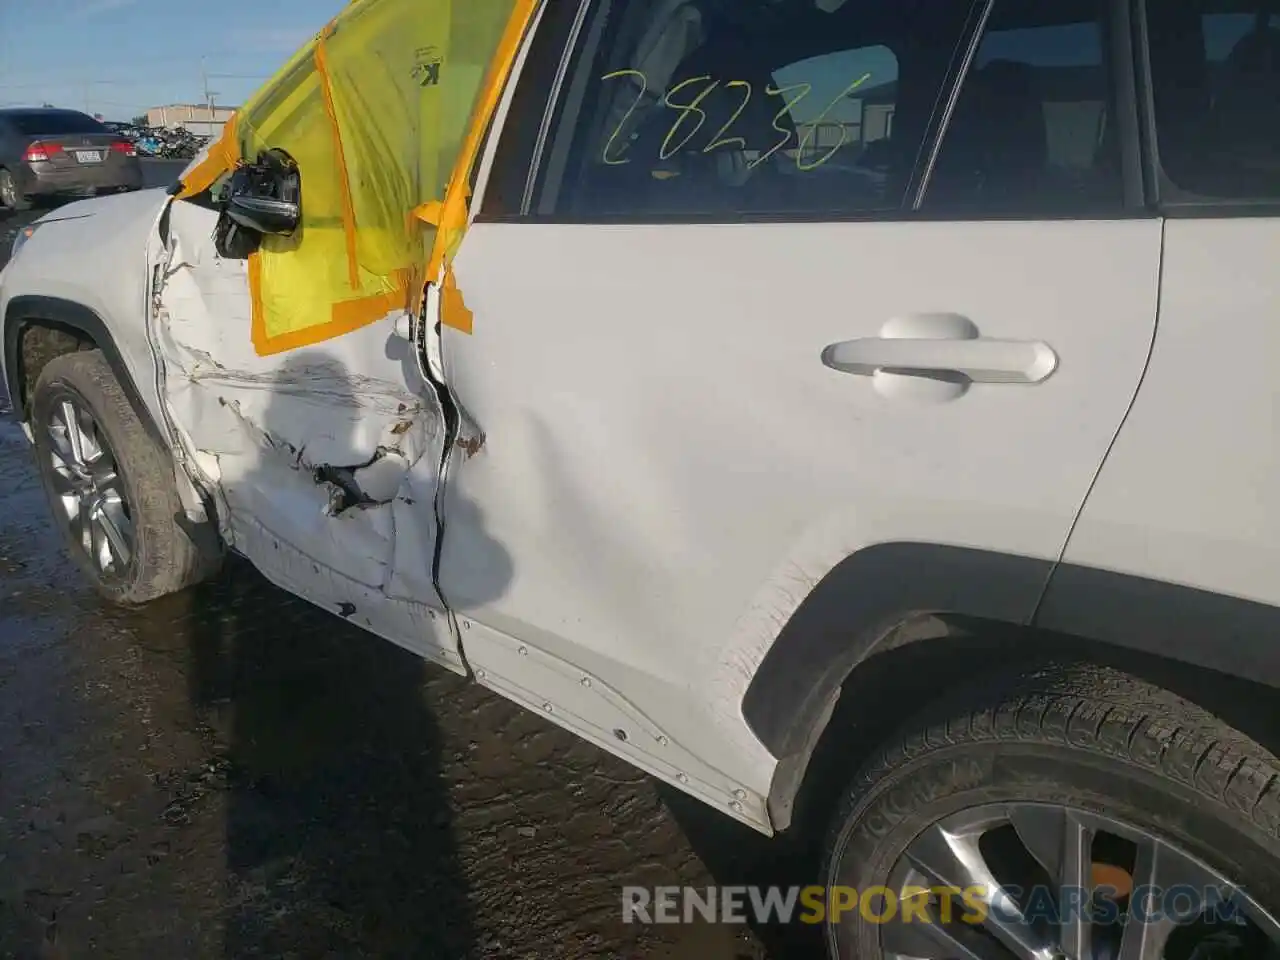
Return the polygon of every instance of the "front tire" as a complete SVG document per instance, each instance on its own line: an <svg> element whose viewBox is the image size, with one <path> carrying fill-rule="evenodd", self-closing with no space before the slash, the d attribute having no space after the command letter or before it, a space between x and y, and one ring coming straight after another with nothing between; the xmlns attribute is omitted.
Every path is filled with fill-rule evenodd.
<svg viewBox="0 0 1280 960"><path fill-rule="evenodd" d="M221 549L211 525L201 528L188 522L177 487L171 455L146 429L100 350L90 350L57 356L44 367L32 393L31 422L42 485L72 557L96 589L109 602L127 606L138 605L178 591L214 575L221 561Z"/></svg>
<svg viewBox="0 0 1280 960"><path fill-rule="evenodd" d="M1190 702L1119 671L1086 665L1055 665L1016 673L960 692L924 715L856 778L829 835L825 874L828 888L845 890L845 902L876 887L875 903L862 903L826 924L829 956L851 960L1274 960L1280 951L1280 764L1272 753ZM1219 890L1231 919L1211 899ZM1141 891L1160 891L1150 901Z"/></svg>

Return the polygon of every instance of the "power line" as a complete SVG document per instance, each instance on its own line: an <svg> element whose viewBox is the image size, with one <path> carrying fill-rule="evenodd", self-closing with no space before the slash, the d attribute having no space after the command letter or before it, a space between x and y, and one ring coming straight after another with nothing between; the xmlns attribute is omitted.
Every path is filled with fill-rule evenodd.
<svg viewBox="0 0 1280 960"><path fill-rule="evenodd" d="M99 74L91 79L85 78L68 80L54 79L55 74L50 73L50 79L33 81L29 79L34 73L29 70L23 70L24 82L18 83L0 80L0 87L15 89L26 89L62 85L80 85L86 82L95 84L144 86L149 85L148 81ZM168 64L181 64L189 66L193 58L184 58L136 58L132 60L135 69ZM272 74L216 73L209 73L210 78L245 80L269 80ZM226 59L226 55L208 54L200 58L206 61L210 59ZM9 71L4 67L0 67L0 76ZM65 74L59 73L55 75L61 78ZM35 76L41 75L36 71Z"/></svg>
<svg viewBox="0 0 1280 960"><path fill-rule="evenodd" d="M32 83L12 83L0 82L0 89L43 89L73 87L78 89L84 86L97 86L102 85L143 87L152 85L145 81L130 81L79 79L69 79L69 80Z"/></svg>
<svg viewBox="0 0 1280 960"><path fill-rule="evenodd" d="M92 102L96 105L101 105L133 109L134 108L142 108L143 104L139 102L127 102L107 100L101 100L95 98Z"/></svg>
<svg viewBox="0 0 1280 960"><path fill-rule="evenodd" d="M81 87L85 85L102 86L148 87L154 85L155 81L114 79L79 79L70 79L15 83L0 81L0 89L42 89L64 87ZM208 73L206 78L248 81L264 81L270 79L270 75L252 75L242 74Z"/></svg>
<svg viewBox="0 0 1280 960"><path fill-rule="evenodd" d="M142 113L156 104L142 101L150 91L167 86L171 94L183 88L193 88L191 102L201 103L213 113L212 108L222 93L211 88L211 81L225 81L232 84L235 91L231 96L244 96L241 84L259 85L272 75L234 72L208 72L207 64L210 59L225 61L232 57L200 56L199 79L192 77L190 82L184 82L181 75L187 71L168 72L167 83L107 75L68 77L65 73L42 80L27 70L17 74L0 68L0 95L6 103L20 105L25 101L57 102L71 104L89 113L102 108L114 111L127 110ZM193 65L190 58L162 58L148 58L138 64L144 68L165 62L185 64L189 70ZM113 98L112 94L134 95L130 91L137 91L140 100L128 102ZM99 97L99 91L108 97Z"/></svg>
<svg viewBox="0 0 1280 960"><path fill-rule="evenodd" d="M202 56L215 61L243 61L247 59L260 62L260 57L255 54L232 50L213 50L187 56L132 56L128 59L131 65L145 67L171 65L190 65L195 57ZM0 0L1 6L5 0ZM28 72L24 67L24 72Z"/></svg>

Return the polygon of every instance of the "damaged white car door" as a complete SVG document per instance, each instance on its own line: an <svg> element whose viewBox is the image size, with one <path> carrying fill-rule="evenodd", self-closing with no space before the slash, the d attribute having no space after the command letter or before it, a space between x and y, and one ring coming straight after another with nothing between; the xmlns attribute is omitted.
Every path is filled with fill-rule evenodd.
<svg viewBox="0 0 1280 960"><path fill-rule="evenodd" d="M1161 245L1161 222L1127 215L1115 146L1073 148L1099 126L1110 100L1103 25L1086 10L1041 23L1027 6L1024 29L993 29L977 38L968 0L931 4L927 29L913 5L850 0L835 14L796 2L781 33L773 4L585 0L548 13L534 38L489 175L476 190L478 213L452 266L475 323L443 328L447 383L489 440L448 474L440 584L464 636L466 659L481 681L761 830L772 829L766 802L779 762L750 723L744 705L754 677L818 584L838 585L843 619L875 607L870 564L881 545L922 544L1056 560L1140 380L1154 331ZM1070 91L1033 78L1011 94L1052 151L1022 147L1022 126L998 120L1004 49L1035 59L1023 39L1039 29L1079 51ZM994 66L956 88L946 79L953 52L973 41ZM935 103L957 100L946 138L927 133ZM808 625L838 635L847 619ZM997 158L1026 155L1026 167L1005 168ZM1036 599L1030 590L1016 602L1029 617ZM913 574L889 567L885 581Z"/></svg>
<svg viewBox="0 0 1280 960"><path fill-rule="evenodd" d="M151 334L158 355L162 392L189 465L218 501L220 523L227 541L277 584L425 657L461 672L460 656L433 578L437 535L436 500L446 433L441 406L431 386L422 380L407 341L395 336L392 317L318 346L259 357L253 345L247 261L219 257L213 240L218 213L194 198L170 204L165 251L155 272Z"/></svg>

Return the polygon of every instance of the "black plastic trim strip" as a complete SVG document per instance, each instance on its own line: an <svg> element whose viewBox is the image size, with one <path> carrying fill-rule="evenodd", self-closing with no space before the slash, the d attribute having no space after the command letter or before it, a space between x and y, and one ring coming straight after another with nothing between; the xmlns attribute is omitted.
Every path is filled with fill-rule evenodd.
<svg viewBox="0 0 1280 960"><path fill-rule="evenodd" d="M1135 208L1150 208L1154 202L1145 165L1144 113L1141 104L1148 85L1137 76L1145 63L1143 52L1138 49L1134 25L1134 0L1111 0L1107 35L1115 122L1119 132L1121 174L1126 205Z"/></svg>
<svg viewBox="0 0 1280 960"><path fill-rule="evenodd" d="M1077 565L1062 564L1055 570L1034 621L1036 627L1205 668L1280 689L1280 607L1176 584Z"/></svg>
<svg viewBox="0 0 1280 960"><path fill-rule="evenodd" d="M880 647L900 624L916 615L945 614L1028 625L1046 588L1053 565L1051 561L955 547L920 543L892 543L869 547L845 559L825 576L791 616L760 665L743 699L744 716L754 733L775 757L784 758L806 749L813 727L821 721L849 674Z"/></svg>
<svg viewBox="0 0 1280 960"><path fill-rule="evenodd" d="M549 123L553 104L548 96L569 54L567 44L577 18L588 0L551 0L542 13L502 127L497 134L499 139L480 209L473 220L482 222L496 217L521 219L526 194L532 178L543 126Z"/></svg>

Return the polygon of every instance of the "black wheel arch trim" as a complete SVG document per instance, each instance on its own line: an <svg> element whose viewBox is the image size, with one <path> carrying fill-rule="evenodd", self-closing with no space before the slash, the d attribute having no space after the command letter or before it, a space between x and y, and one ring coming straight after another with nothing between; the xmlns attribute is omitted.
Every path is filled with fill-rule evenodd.
<svg viewBox="0 0 1280 960"><path fill-rule="evenodd" d="M787 622L754 675L741 705L748 726L778 760L768 805L777 830L787 828L810 761L846 680L875 654L910 643L944 641L953 634L940 627L947 619L1024 628L1230 675L1280 689L1280 635L1280 608L1185 586L1098 569L988 551L924 543L896 543L873 546L847 558L822 579Z"/></svg>
<svg viewBox="0 0 1280 960"><path fill-rule="evenodd" d="M743 699L742 710L748 726L778 761L768 801L775 828L786 829L811 757L849 675L876 652L902 641L895 639L903 625L941 613L1019 624L1029 623L1052 572L1052 562L963 548L921 543L886 543L869 547L845 558L822 578L787 621L755 673Z"/></svg>
<svg viewBox="0 0 1280 960"><path fill-rule="evenodd" d="M113 337L101 317L89 307L66 299L42 296L22 295L13 298L9 303L4 317L3 340L6 377L15 416L25 420L25 374L21 349L23 331L32 324L51 323L84 335L100 349L147 431L166 449L170 443L159 429L142 397Z"/></svg>

